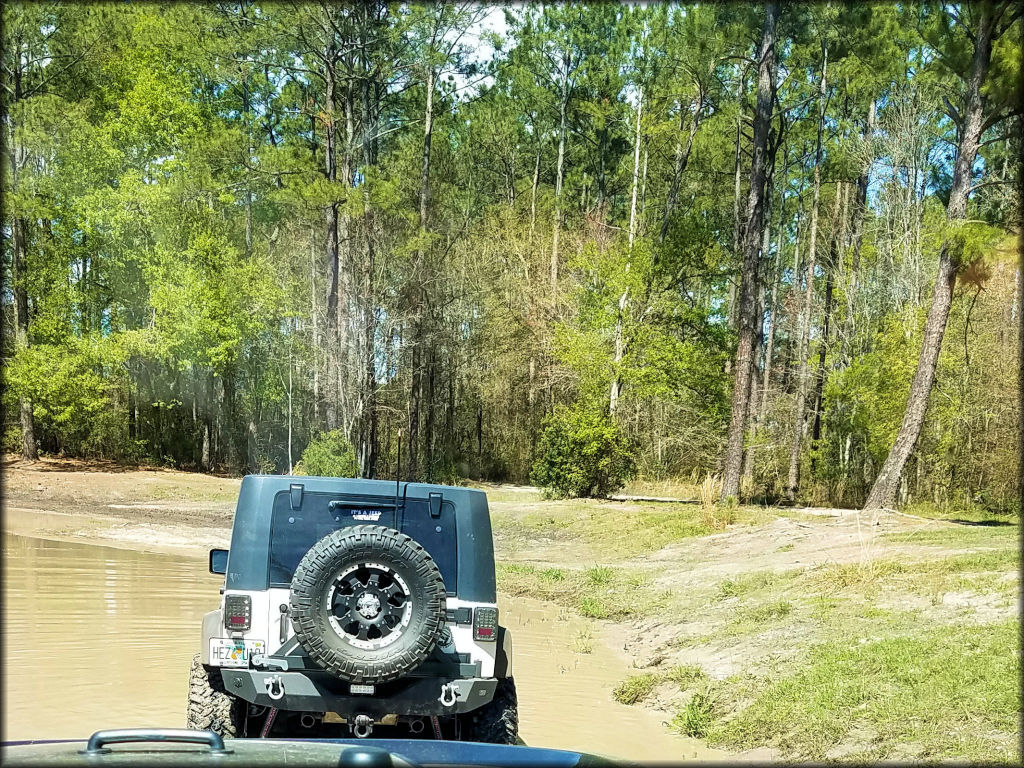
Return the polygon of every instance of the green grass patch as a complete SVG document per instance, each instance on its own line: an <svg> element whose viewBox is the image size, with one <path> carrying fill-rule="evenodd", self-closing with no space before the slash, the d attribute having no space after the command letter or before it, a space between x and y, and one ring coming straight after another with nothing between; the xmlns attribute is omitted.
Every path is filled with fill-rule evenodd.
<svg viewBox="0 0 1024 768"><path fill-rule="evenodd" d="M585 617L616 620L649 615L665 606L670 595L666 592L652 590L646 577L633 571L605 566L596 566L587 570L539 568L530 565L514 563L498 563L496 569L499 589L504 593L513 596L523 596L546 600L573 609Z"/></svg>
<svg viewBox="0 0 1024 768"><path fill-rule="evenodd" d="M1015 547L936 558L922 561L872 560L861 563L833 564L817 569L808 575L812 587L825 594L851 590L860 591L870 597L876 596L882 588L895 589L918 594L935 594L950 590L1001 591L1015 588L1015 584L1003 580L1004 575L1019 568L1020 556Z"/></svg>
<svg viewBox="0 0 1024 768"><path fill-rule="evenodd" d="M682 691L687 691L691 689L698 683L706 683L707 678L701 667L694 665L677 665L663 672L650 672L632 676L620 683L613 691L613 698L621 703L631 705L639 703L649 698L658 686L666 682L673 683Z"/></svg>
<svg viewBox="0 0 1024 768"><path fill-rule="evenodd" d="M903 511L908 514L918 517L941 520L960 520L972 522L993 522L997 523L1006 522L1019 522L1019 516L1015 513L1000 514L986 509L982 505L972 504L936 504L932 502L916 502L907 506Z"/></svg>
<svg viewBox="0 0 1024 768"><path fill-rule="evenodd" d="M600 552L601 560L614 561L640 556L660 549L674 542L721 532L703 519L700 504L572 499L530 504L518 510L501 506L492 508L492 525L495 533L524 544L539 539L558 541L582 541L594 552ZM749 506L742 506L728 512L730 525L756 525L770 523L780 516L798 519L817 519L796 510Z"/></svg>
<svg viewBox="0 0 1024 768"><path fill-rule="evenodd" d="M709 690L695 692L683 708L677 712L670 724L671 728L693 738L706 738L714 722L716 708L716 704L713 693Z"/></svg>
<svg viewBox="0 0 1024 768"><path fill-rule="evenodd" d="M581 540L604 559L613 561L639 556L662 548L674 542L719 532L702 518L700 505L663 502L622 502L577 499L545 502L541 509L516 513L499 508L492 510L492 522L495 532L522 541L541 539L562 540ZM758 507L740 507L730 513L736 525L767 524L778 516L801 517L800 511L780 510Z"/></svg>
<svg viewBox="0 0 1024 768"><path fill-rule="evenodd" d="M718 595L721 598L742 597L780 584L793 578L794 574L785 573L781 574L771 571L757 571L739 575L733 578L727 579L719 584Z"/></svg>
<svg viewBox="0 0 1024 768"><path fill-rule="evenodd" d="M633 705L648 698L661 681L661 676L652 672L631 677L621 683L614 689L612 694L614 699L622 704Z"/></svg>
<svg viewBox="0 0 1024 768"><path fill-rule="evenodd" d="M980 760L1015 760L1020 706L1019 678L1020 674L1019 629L1015 619L989 626L935 628L906 635L870 639L855 631L814 647L791 674L764 680L752 703L733 717L716 720L706 731L712 744L741 750L770 744L795 759L822 759L834 746L854 740L849 750L863 757L878 759L900 754L901 745L915 744L923 759L957 757ZM699 714L683 711L676 715L682 726L693 720L700 725ZM725 680L717 689L718 695L728 695L731 683ZM859 732L873 734L864 744L856 744Z"/></svg>
<svg viewBox="0 0 1024 768"><path fill-rule="evenodd" d="M889 532L880 535L885 540L892 543L905 543L956 549L987 547L997 548L1016 547L1020 536L1019 525L993 526L944 525L936 528L927 523L918 529L901 532Z"/></svg>
<svg viewBox="0 0 1024 768"><path fill-rule="evenodd" d="M787 616L792 612L793 606L789 601L777 600L747 610L744 617L755 623L762 623L781 618Z"/></svg>
<svg viewBox="0 0 1024 768"><path fill-rule="evenodd" d="M664 679L675 683L679 686L681 690L688 690L694 683L706 679L706 675L700 667L695 665L676 665L664 674Z"/></svg>

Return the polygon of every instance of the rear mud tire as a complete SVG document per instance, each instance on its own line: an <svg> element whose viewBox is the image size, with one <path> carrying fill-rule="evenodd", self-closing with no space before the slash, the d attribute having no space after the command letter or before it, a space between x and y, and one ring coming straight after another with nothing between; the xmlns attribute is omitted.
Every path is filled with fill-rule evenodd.
<svg viewBox="0 0 1024 768"><path fill-rule="evenodd" d="M201 663L200 655L196 654L193 658L190 672L186 724L187 729L204 730L211 730L224 737L236 737L242 734L247 703L225 691L220 671L216 669L210 670Z"/></svg>
<svg viewBox="0 0 1024 768"><path fill-rule="evenodd" d="M487 705L460 716L462 720L461 727L461 740L494 744L513 745L519 743L518 730L518 704L516 690L513 677L499 679L492 701Z"/></svg>
<svg viewBox="0 0 1024 768"><path fill-rule="evenodd" d="M433 652L445 618L446 592L440 572L433 558L414 539L392 528L374 525L358 525L334 531L323 538L308 551L295 570L291 587L289 614L298 641L312 659L325 670L348 682L359 683L382 683L398 679L422 664ZM403 585L403 599L412 602L407 624L400 625L397 639L381 647L359 647L338 629L332 605L339 577L356 565L385 566Z"/></svg>

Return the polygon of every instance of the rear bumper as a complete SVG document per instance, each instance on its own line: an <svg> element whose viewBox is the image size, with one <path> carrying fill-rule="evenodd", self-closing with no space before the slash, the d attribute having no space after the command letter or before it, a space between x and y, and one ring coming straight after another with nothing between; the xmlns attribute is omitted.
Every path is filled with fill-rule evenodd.
<svg viewBox="0 0 1024 768"><path fill-rule="evenodd" d="M243 669L220 668L226 691L253 704L291 711L310 712L334 712L342 716L360 713L378 717L390 714L420 716L461 714L478 708L492 701L497 683L496 679L475 678L463 679L428 678L411 678L377 686L373 695L349 694L349 684L328 675ZM454 690L454 702L442 703L442 687L449 683ZM269 690L279 684L284 694L278 699L271 698ZM449 694L444 701L452 699Z"/></svg>

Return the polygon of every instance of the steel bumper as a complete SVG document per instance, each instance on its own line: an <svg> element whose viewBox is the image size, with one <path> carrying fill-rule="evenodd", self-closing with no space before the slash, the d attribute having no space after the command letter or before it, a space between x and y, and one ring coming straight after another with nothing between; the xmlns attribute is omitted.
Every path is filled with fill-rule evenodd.
<svg viewBox="0 0 1024 768"><path fill-rule="evenodd" d="M299 672L220 668L226 691L253 704L285 710L305 712L334 712L340 715L360 713L375 716L391 714L421 716L448 715L469 712L492 701L497 683L496 679L471 678L467 679L415 678L377 686L375 694L350 694L350 684L340 680Z"/></svg>

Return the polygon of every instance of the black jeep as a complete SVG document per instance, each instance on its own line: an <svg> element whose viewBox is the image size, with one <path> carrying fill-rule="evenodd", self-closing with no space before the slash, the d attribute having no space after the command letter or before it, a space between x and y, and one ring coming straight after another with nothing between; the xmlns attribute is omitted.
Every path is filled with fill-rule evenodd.
<svg viewBox="0 0 1024 768"><path fill-rule="evenodd" d="M492 537L486 495L480 490L423 484L335 478L253 475L243 479L234 518L230 549L210 551L210 571L226 575L220 607L204 616L200 649L192 663L187 714L189 728L214 730L224 736L369 736L374 730L390 735L423 734L432 737L507 744L517 742L517 700L511 665L511 636L498 622Z"/></svg>

